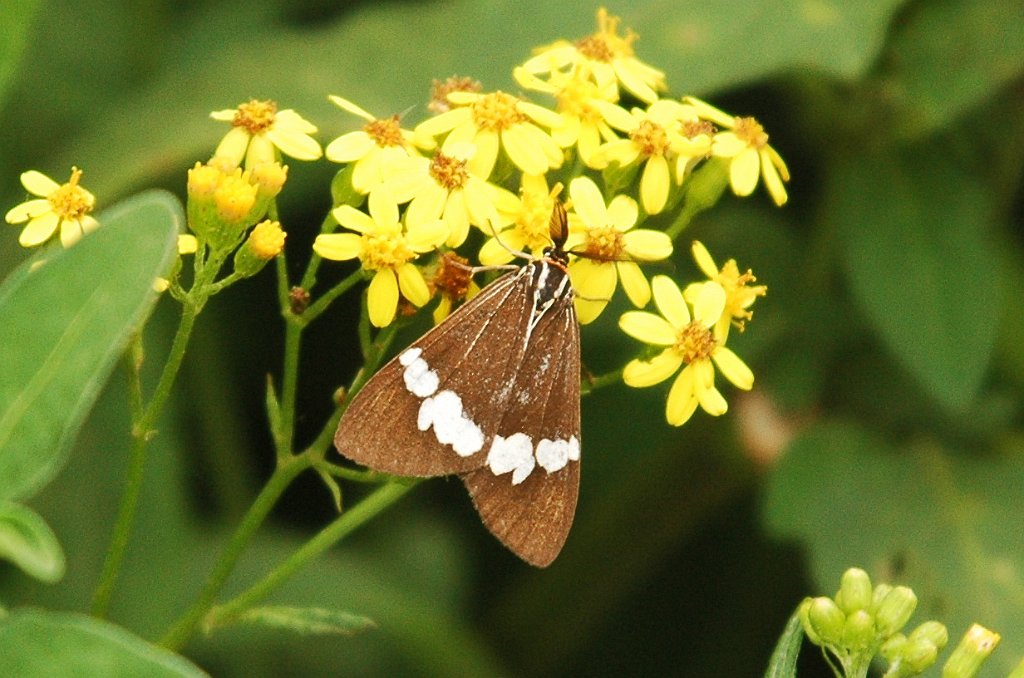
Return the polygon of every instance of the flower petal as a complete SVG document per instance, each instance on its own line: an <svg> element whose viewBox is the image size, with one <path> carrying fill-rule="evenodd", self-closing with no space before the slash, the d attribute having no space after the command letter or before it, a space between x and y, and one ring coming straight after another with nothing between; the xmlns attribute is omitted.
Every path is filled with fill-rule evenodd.
<svg viewBox="0 0 1024 678"><path fill-rule="evenodd" d="M670 389L666 405L666 417L669 424L675 426L681 426L692 416L699 402L694 387L694 372L691 365L682 370Z"/></svg>
<svg viewBox="0 0 1024 678"><path fill-rule="evenodd" d="M719 274L719 270L710 254L704 245L700 242L695 240L692 244L691 249L694 259L701 271L710 279L715 279Z"/></svg>
<svg viewBox="0 0 1024 678"><path fill-rule="evenodd" d="M415 129L416 135L424 135L432 137L454 130L457 127L471 121L472 115L472 110L468 107L457 107L421 122Z"/></svg>
<svg viewBox="0 0 1024 678"><path fill-rule="evenodd" d="M372 324L377 327L387 327L394 319L399 298L399 289L394 270L389 268L377 271L370 283L367 295L368 314Z"/></svg>
<svg viewBox="0 0 1024 678"><path fill-rule="evenodd" d="M671 180L668 162L663 155L653 155L646 162L640 182L640 197L645 210L649 214L658 214L663 210L667 201Z"/></svg>
<svg viewBox="0 0 1024 678"><path fill-rule="evenodd" d="M635 260L646 261L657 261L671 256L673 249L671 238L665 233L648 229L637 229L624 233L623 238L623 243L626 253Z"/></svg>
<svg viewBox="0 0 1024 678"><path fill-rule="evenodd" d="M620 231L624 232L628 231L634 227L639 215L639 209L635 200L628 196L620 194L615 196L609 204L607 210L607 217L610 225Z"/></svg>
<svg viewBox="0 0 1024 678"><path fill-rule="evenodd" d="M648 361L636 359L628 362L623 371L623 382L629 386L639 388L651 386L666 380L676 372L682 364L682 357L676 350L666 349Z"/></svg>
<svg viewBox="0 0 1024 678"><path fill-rule="evenodd" d="M732 351L724 346L718 346L711 355L712 359L724 377L739 389L750 390L754 382L754 375L748 366Z"/></svg>
<svg viewBox="0 0 1024 678"><path fill-rule="evenodd" d="M544 150L542 138L546 137L549 142L554 145L553 140L535 127L525 124L515 124L504 130L501 134L501 140L506 153L511 161L525 173L530 174L538 174L546 172L549 167L548 159ZM540 135L532 133L535 129Z"/></svg>
<svg viewBox="0 0 1024 678"><path fill-rule="evenodd" d="M448 192L432 180L425 182L410 203L406 211L406 222L409 227L419 224L440 219L444 213L445 207L448 197Z"/></svg>
<svg viewBox="0 0 1024 678"><path fill-rule="evenodd" d="M333 260L348 260L358 257L362 249L362 237L354 233L339 233L318 235L313 245L314 252L323 258Z"/></svg>
<svg viewBox="0 0 1024 678"><path fill-rule="evenodd" d="M67 249L77 243L85 233L85 228L83 223L76 219L63 219L60 224L60 238L62 246Z"/></svg>
<svg viewBox="0 0 1024 678"><path fill-rule="evenodd" d="M648 281L638 265L633 262L618 262L616 264L621 285L627 296L634 305L641 308L647 305L651 297L651 290Z"/></svg>
<svg viewBox="0 0 1024 678"><path fill-rule="evenodd" d="M376 223L370 216L363 212L349 205L340 205L332 210L331 214L340 225L346 228L362 233L370 233L377 229Z"/></svg>
<svg viewBox="0 0 1024 678"><path fill-rule="evenodd" d="M23 202L10 209L5 216L5 220L9 223L16 224L23 222L49 212L53 209L51 203L46 198L40 198Z"/></svg>
<svg viewBox="0 0 1024 678"><path fill-rule="evenodd" d="M619 318L619 326L627 334L645 343L654 345L667 346L674 345L677 339L677 333L674 327L663 318L655 314L643 311L627 311Z"/></svg>
<svg viewBox="0 0 1024 678"><path fill-rule="evenodd" d="M472 141L477 149L475 155L467 162L467 169L473 174L483 179L489 177L495 166L500 146L500 142L498 134L492 131L486 130L474 135Z"/></svg>
<svg viewBox="0 0 1024 678"><path fill-rule="evenodd" d="M788 196L782 180L776 166L772 160L771 147L760 149L759 153L761 164L761 172L767 189L773 200L777 206L782 206L787 202Z"/></svg>
<svg viewBox="0 0 1024 678"><path fill-rule="evenodd" d="M267 137L284 154L299 160L313 161L320 158L323 152L319 143L313 138L307 134L292 128L281 129L276 126L267 131Z"/></svg>
<svg viewBox="0 0 1024 678"><path fill-rule="evenodd" d="M693 314L695 319L706 327L710 327L716 324L724 313L727 296L725 290L719 283L712 281L703 282L693 301Z"/></svg>
<svg viewBox="0 0 1024 678"><path fill-rule="evenodd" d="M653 297L659 311L674 330L683 328L689 324L691 319L689 311L677 284L670 277L663 275L657 275L652 280Z"/></svg>
<svg viewBox="0 0 1024 678"><path fill-rule="evenodd" d="M332 162L347 163L361 159L372 149L377 145L363 130L357 130L338 137L329 143L325 150L325 157Z"/></svg>
<svg viewBox="0 0 1024 678"><path fill-rule="evenodd" d="M52 236L58 225L59 221L59 217L53 212L47 212L30 220L24 228L19 237L19 244L24 247L34 247L46 241Z"/></svg>
<svg viewBox="0 0 1024 678"><path fill-rule="evenodd" d="M610 300L614 292L617 280L617 273L613 262L599 262L588 260L578 259L568 266L573 287L576 292L576 308L579 322L586 325L597 318Z"/></svg>
<svg viewBox="0 0 1024 678"><path fill-rule="evenodd" d="M607 226L609 222L608 211L602 194L594 181L588 177L582 176L574 179L570 182L569 191L575 213L580 216L586 227L597 228Z"/></svg>
<svg viewBox="0 0 1024 678"><path fill-rule="evenodd" d="M38 171L34 170L30 170L21 174L20 179L24 188L32 194L38 196L45 197L54 191L60 188L60 184Z"/></svg>
<svg viewBox="0 0 1024 678"><path fill-rule="evenodd" d="M728 404L716 387L712 386L701 391L699 395L699 402L702 409L712 416L722 416L728 409Z"/></svg>
<svg viewBox="0 0 1024 678"><path fill-rule="evenodd" d="M248 131L241 127L232 127L220 141L214 153L214 157L226 159L233 166L237 166L242 162L249 144L251 137Z"/></svg>
<svg viewBox="0 0 1024 678"><path fill-rule="evenodd" d="M413 251L421 253L430 251L443 244L450 234L450 228L444 220L437 219L408 226L406 237L406 242Z"/></svg>
<svg viewBox="0 0 1024 678"><path fill-rule="evenodd" d="M419 268L411 263L405 263L397 269L398 282L402 294L409 302L418 307L424 306L430 299L430 292L425 280Z"/></svg>
<svg viewBox="0 0 1024 678"><path fill-rule="evenodd" d="M330 101L344 110L368 121L372 121L375 120L374 116L349 100L336 95L329 95L328 97Z"/></svg>
<svg viewBox="0 0 1024 678"><path fill-rule="evenodd" d="M760 170L760 163L759 156L756 150L751 147L734 157L730 164L730 183L735 194L742 197L750 195L756 186Z"/></svg>

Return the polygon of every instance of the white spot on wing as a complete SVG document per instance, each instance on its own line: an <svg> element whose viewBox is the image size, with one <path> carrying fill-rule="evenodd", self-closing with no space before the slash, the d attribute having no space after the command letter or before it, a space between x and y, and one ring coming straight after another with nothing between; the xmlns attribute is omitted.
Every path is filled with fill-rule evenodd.
<svg viewBox="0 0 1024 678"><path fill-rule="evenodd" d="M417 357L407 363L403 362L406 366L403 376L406 387L409 391L418 397L423 398L433 395L437 389L440 382L436 371L430 369L425 360ZM409 351L400 356L400 362L404 360Z"/></svg>
<svg viewBox="0 0 1024 678"><path fill-rule="evenodd" d="M487 463L494 475L500 475L512 471L512 484L516 485L524 481L530 475L535 465L532 440L525 433L516 433L507 438L499 435L495 436L487 456Z"/></svg>
<svg viewBox="0 0 1024 678"><path fill-rule="evenodd" d="M445 390L425 399L421 404L418 414L417 425L422 432L433 427L436 438L442 444L450 445L459 456L467 457L481 450L484 442L483 434L480 428L464 414L460 396L449 390Z"/></svg>
<svg viewBox="0 0 1024 678"><path fill-rule="evenodd" d="M399 359L400 364L407 367L419 358L422 353L422 349L418 348L410 348L400 354Z"/></svg>
<svg viewBox="0 0 1024 678"><path fill-rule="evenodd" d="M565 467L569 459L569 452L570 442L563 440L555 440L543 439L537 444L536 453L536 457L537 463L549 473L560 470Z"/></svg>

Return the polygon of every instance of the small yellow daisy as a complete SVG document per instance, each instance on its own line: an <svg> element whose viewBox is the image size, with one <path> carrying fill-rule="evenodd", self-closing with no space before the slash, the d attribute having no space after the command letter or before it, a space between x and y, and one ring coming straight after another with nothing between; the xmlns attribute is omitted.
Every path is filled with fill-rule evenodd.
<svg viewBox="0 0 1024 678"><path fill-rule="evenodd" d="M210 117L215 120L230 122L233 128L222 138L213 156L226 160L233 166L239 166L244 159L246 168L252 168L261 163L270 163L278 160L277 151L299 160L317 160L323 155L320 145L311 135L317 133L317 127L308 122L292 109L279 110L275 101L262 101L253 99L234 108L211 112Z"/></svg>
<svg viewBox="0 0 1024 678"><path fill-rule="evenodd" d="M368 312L371 323L377 327L385 327L394 320L399 300L399 293L415 306L422 306L430 300L430 291L420 270L411 262L420 255L433 250L444 242L448 234L448 227L440 220L402 227L397 204L371 193L369 199L369 215L346 204L336 208L331 212L339 224L355 233L324 234L317 237L313 246L314 251L322 258L341 261L358 258L363 268L374 273L368 289Z"/></svg>
<svg viewBox="0 0 1024 678"><path fill-rule="evenodd" d="M666 418L671 425L681 426L692 416L698 405L711 415L718 416L727 412L727 402L714 385L715 365L733 385L744 390L752 389L754 377L748 366L724 345L724 339L713 331L725 309L726 295L721 286L713 282L703 283L692 304L692 313L676 283L666 276L658 275L652 281L654 301L660 315L641 311L628 311L620 319L620 328L629 335L651 345L666 347L650 360L632 360L624 368L623 381L634 388L652 386L667 379L683 366L670 389L666 406Z"/></svg>
<svg viewBox="0 0 1024 678"><path fill-rule="evenodd" d="M740 196L749 196L756 187L759 177L763 177L765 185L775 204L781 207L789 199L784 185L790 178L787 166L776 150L768 144L769 136L753 117L737 117L731 116L709 104L693 97L684 97L683 101L697 109L700 117L726 130L715 134L711 151L714 156L729 159L730 181L733 192Z"/></svg>
<svg viewBox="0 0 1024 678"><path fill-rule="evenodd" d="M373 190L394 174L411 155L415 155L412 131L401 128L398 115L387 118L376 118L349 100L330 94L329 99L342 109L367 121L360 130L347 133L330 142L325 149L326 159L340 163L353 163L352 185L358 193L367 194Z"/></svg>
<svg viewBox="0 0 1024 678"><path fill-rule="evenodd" d="M580 324L586 324L596 319L610 300L620 279L629 300L638 307L645 306L650 299L650 286L636 261L659 261L671 255L672 243L667 234L647 229L634 229L638 216L637 203L626 195L616 195L608 205L596 184L589 177L578 177L569 184L569 193L574 213L570 218L570 230L566 245L567 250L579 256L569 263L569 272L576 294L576 307Z"/></svg>
<svg viewBox="0 0 1024 678"><path fill-rule="evenodd" d="M488 178L495 166L499 150L503 150L512 163L527 174L542 174L561 165L563 161L562 151L543 127L552 128L561 124L561 117L551 110L503 92L481 93L465 91L452 91L447 96L454 108L419 124L415 131L417 138L432 137L448 133L441 150L451 153L453 145L469 142L478 149L469 164L469 170L478 177Z"/></svg>
<svg viewBox="0 0 1024 678"><path fill-rule="evenodd" d="M66 248L76 243L83 235L96 229L100 225L89 213L95 208L95 196L78 184L83 172L74 166L68 182L62 185L38 171L33 170L22 173L20 178L23 186L29 193L39 197L24 202L10 209L4 217L9 224L26 223L19 237L19 244L24 247L33 247L48 241L59 228L61 244Z"/></svg>
<svg viewBox="0 0 1024 678"><path fill-rule="evenodd" d="M720 285L725 290L726 300L723 314L715 328L715 335L723 338L727 337L731 326L735 325L742 332L746 322L751 319L753 314L749 309L758 297L766 295L767 287L763 285L750 285L757 280L750 269L741 274L735 259L730 259L719 269L705 246L699 240L692 243L692 254L701 271L712 281ZM692 304L703 289L703 283L695 283L688 286L684 292L685 299Z"/></svg>
<svg viewBox="0 0 1024 678"><path fill-rule="evenodd" d="M481 248L478 258L481 264L487 266L499 266L511 262L515 257L515 251L539 256L551 243L550 222L555 199L563 188L560 183L550 190L545 176L522 174L519 195L503 189L498 190L496 204L499 217L495 230Z"/></svg>

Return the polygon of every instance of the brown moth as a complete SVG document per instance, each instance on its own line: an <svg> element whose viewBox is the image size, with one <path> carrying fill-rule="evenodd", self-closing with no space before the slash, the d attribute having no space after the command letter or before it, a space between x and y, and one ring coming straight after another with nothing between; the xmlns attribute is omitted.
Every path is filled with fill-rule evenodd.
<svg viewBox="0 0 1024 678"><path fill-rule="evenodd" d="M562 550L572 523L578 496L580 453L580 353L579 330L563 246L569 231L564 207L556 199L551 221L552 246L542 256L503 276L391 360L356 395L342 417L334 441L341 455L370 468L395 475L424 477L457 474L461 477L485 526L521 559L540 568L549 565Z"/></svg>

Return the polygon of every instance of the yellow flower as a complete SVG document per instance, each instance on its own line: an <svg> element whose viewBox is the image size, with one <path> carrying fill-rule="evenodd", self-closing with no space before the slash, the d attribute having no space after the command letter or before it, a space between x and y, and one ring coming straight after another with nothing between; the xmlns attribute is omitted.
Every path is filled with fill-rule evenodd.
<svg viewBox="0 0 1024 678"><path fill-rule="evenodd" d="M467 167L473 174L485 179L489 177L496 163L499 150L503 150L512 162L526 174L542 174L561 165L563 160L562 151L547 132L543 131L538 125L550 128L561 124L561 119L555 112L500 91L485 94L466 91L453 91L447 95L454 108L419 124L415 131L417 138L432 137L448 133L441 150L451 154L453 145L470 142L478 149Z"/></svg>
<svg viewBox="0 0 1024 678"><path fill-rule="evenodd" d="M452 76L443 81L435 79L432 81L427 109L433 113L443 113L451 110L451 104L448 99L448 93L459 91L478 92L482 91L481 83L469 77Z"/></svg>
<svg viewBox="0 0 1024 678"><path fill-rule="evenodd" d="M576 294L576 307L580 323L586 324L597 318L609 301L620 278L624 290L632 303L641 308L650 300L650 286L636 261L654 261L669 257L672 251L671 239L664 233L646 229L633 230L638 216L637 203L629 196L617 195L607 206L597 185L587 177L578 177L569 184L569 193L576 218L570 218L570 232L566 244L567 250L580 256L569 263L569 272Z"/></svg>
<svg viewBox="0 0 1024 678"><path fill-rule="evenodd" d="M399 291L412 305L421 306L430 300L430 291L419 269L411 262L423 253L431 251L443 243L449 231L443 221L437 220L403 228L396 204L371 192L369 200L369 215L348 205L339 206L331 212L340 225L356 232L319 235L312 248L321 257L334 260L359 259L363 268L374 273L368 289L368 311L371 324L383 328L393 322L399 300Z"/></svg>
<svg viewBox="0 0 1024 678"><path fill-rule="evenodd" d="M414 153L413 142L413 132L401 128L399 116L395 115L389 118L376 118L355 104L341 97L330 95L329 99L343 109L367 121L360 130L347 133L330 142L325 149L326 159L340 163L353 163L352 185L359 193L368 194L392 175Z"/></svg>
<svg viewBox="0 0 1024 678"><path fill-rule="evenodd" d="M527 71L539 75L582 65L591 74L598 86L603 89L610 84L623 88L647 104L659 98L657 92L666 89L665 74L636 58L632 45L638 36L629 29L624 36L618 35L619 17L610 15L605 8L600 8L597 13L598 28L596 32L573 43L561 40L539 50L537 54L522 65Z"/></svg>
<svg viewBox="0 0 1024 678"><path fill-rule="evenodd" d="M669 157L690 150L690 145L680 135L680 118L685 115L685 110L679 102L663 99L652 103L646 111L635 109L624 116L606 108L608 122L613 126L627 133L629 138L613 140L602 145L598 150L596 159L599 165L605 165L612 160L624 166L639 162L645 163L640 182L640 198L645 211L649 214L657 214L663 210L667 201L671 182Z"/></svg>
<svg viewBox="0 0 1024 678"><path fill-rule="evenodd" d="M69 181L62 185L38 171L32 170L21 174L21 183L29 193L40 197L23 202L7 212L5 218L8 223L17 224L27 222L19 236L19 244L24 247L33 247L48 241L59 228L61 244L66 248L72 246L84 234L95 230L100 224L89 214L95 207L95 196L78 184L83 172L73 166Z"/></svg>
<svg viewBox="0 0 1024 678"><path fill-rule="evenodd" d="M246 167L251 168L262 162L274 162L278 159L275 148L284 154L299 160L316 160L323 155L319 144L311 135L317 133L317 128L291 109L279 110L275 101L260 101L254 99L235 108L212 112L210 118L231 123L232 128L222 139L214 154L214 158L222 158L234 166L240 165L244 157Z"/></svg>
<svg viewBox="0 0 1024 678"><path fill-rule="evenodd" d="M742 332L746 321L752 319L752 311L748 310L759 296L765 296L768 287L761 285L749 285L757 280L750 269L741 274L735 259L730 259L719 269L703 244L695 240L692 245L692 252L695 260L701 270L709 279L722 287L726 296L724 311L715 328L715 335L725 339L728 335L730 326L734 325ZM692 305L703 288L703 283L693 283L684 290L684 297Z"/></svg>
<svg viewBox="0 0 1024 678"><path fill-rule="evenodd" d="M562 189L561 183L549 190L545 176L522 174L519 196L503 189L498 190L496 204L499 217L495 232L482 246L478 257L481 264L487 266L501 266L515 259L515 252L531 253L535 256L540 255L545 248L551 246L550 223L554 200Z"/></svg>
<svg viewBox="0 0 1024 678"><path fill-rule="evenodd" d="M654 300L660 315L641 311L628 311L620 319L620 328L631 336L649 344L666 347L650 360L632 360L624 367L623 378L626 384L635 387L646 387L665 381L684 365L669 391L666 408L666 418L671 425L678 426L686 422L699 405L712 416L719 416L727 411L727 402L714 385L715 365L733 385L745 390L752 388L754 377L748 366L724 345L724 338L715 335L711 328L716 327L725 307L726 295L721 286L713 282L705 282L694 299L692 313L676 283L666 276L654 276L652 283Z"/></svg>
<svg viewBox="0 0 1024 678"><path fill-rule="evenodd" d="M472 269L466 259L457 255L453 252L447 251L440 256L432 278L429 285L431 290L439 296L439 302L432 315L434 324L438 324L450 314L455 304L472 298L481 291L472 278Z"/></svg>
<svg viewBox="0 0 1024 678"><path fill-rule="evenodd" d="M473 173L470 168L471 159L477 150L470 144L453 144L450 151L437 150L430 159L419 156L407 158L403 168L395 167L393 176L384 182L380 189L384 196L400 204L409 202L405 215L407 225L411 228L420 224L443 219L449 230L446 243L450 247L458 247L465 241L472 223L488 233L497 226L498 216L495 206L497 188Z"/></svg>
<svg viewBox="0 0 1024 678"><path fill-rule="evenodd" d="M609 108L623 116L628 116L627 112L615 105L618 93L614 83L608 83L603 88L585 76L582 68L576 68L568 73L554 71L548 81L542 80L522 67L517 67L513 73L518 83L526 88L551 94L556 100L556 111L561 118L561 124L551 130L552 138L560 147L565 148L576 145L581 159L589 166L598 167L594 155L603 141L611 141L618 138L605 119Z"/></svg>
<svg viewBox="0 0 1024 678"><path fill-rule="evenodd" d="M769 136L753 117L734 117L694 97L684 97L684 102L695 107L701 117L727 130L714 135L712 155L729 159L730 181L733 192L740 196L749 196L756 187L759 177L763 177L765 185L777 206L784 205L788 198L784 183L789 181L790 177L786 164L776 150L768 144Z"/></svg>

